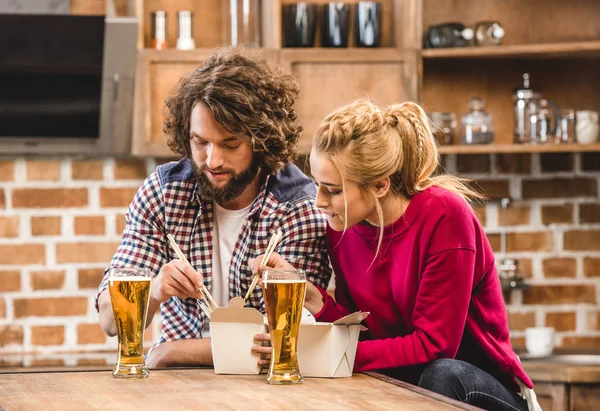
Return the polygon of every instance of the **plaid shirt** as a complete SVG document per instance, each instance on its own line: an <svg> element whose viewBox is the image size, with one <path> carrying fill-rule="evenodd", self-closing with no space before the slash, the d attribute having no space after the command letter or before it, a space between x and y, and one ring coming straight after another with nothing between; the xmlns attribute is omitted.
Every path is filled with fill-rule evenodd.
<svg viewBox="0 0 600 411"><path fill-rule="evenodd" d="M156 276L164 264L178 257L169 245L165 234L171 233L189 262L203 277L204 283L208 290L212 291L213 203L203 198L197 191L197 185L188 159L161 165L148 177L135 196L126 214L126 225L121 242L111 262L110 266L135 267L148 267ZM308 280L323 288L327 287L331 274L325 243L326 218L315 206L316 185L294 165L289 165L275 175L269 175L251 207L233 251L229 271L229 297L244 296L253 280L249 260L264 253L271 237L280 227L283 236L276 251L297 268L305 270ZM191 338L202 338L202 326L208 320L200 308L196 299L172 297L161 305L162 331L158 344L167 341ZM261 287L255 287L250 300L253 306L264 312L264 304ZM108 274L107 268L96 297L96 308L98 311L98 297L107 288Z"/></svg>

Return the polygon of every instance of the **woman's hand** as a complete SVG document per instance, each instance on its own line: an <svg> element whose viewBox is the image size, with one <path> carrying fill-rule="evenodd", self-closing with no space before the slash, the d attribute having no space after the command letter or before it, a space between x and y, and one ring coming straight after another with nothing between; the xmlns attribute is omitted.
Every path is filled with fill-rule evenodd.
<svg viewBox="0 0 600 411"><path fill-rule="evenodd" d="M306 292L304 305L306 309L308 309L313 316L314 316L321 311L324 305L323 297L321 293L310 281L306 281Z"/></svg>
<svg viewBox="0 0 600 411"><path fill-rule="evenodd" d="M254 340L258 345L252 347L252 352L259 354L260 358L257 364L262 367L270 365L271 356L272 352L271 341L271 337L269 333L264 333L255 335Z"/></svg>

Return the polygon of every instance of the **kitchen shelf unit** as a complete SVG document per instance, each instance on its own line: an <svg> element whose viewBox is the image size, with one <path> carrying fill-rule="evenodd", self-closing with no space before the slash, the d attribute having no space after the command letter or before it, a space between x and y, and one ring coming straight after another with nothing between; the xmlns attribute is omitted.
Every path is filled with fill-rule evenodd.
<svg viewBox="0 0 600 411"><path fill-rule="evenodd" d="M262 0L262 27L263 49L246 49L250 53L258 53L298 78L301 91L297 108L304 130L300 143L300 151L306 154L319 123L330 111L356 98L368 96L378 104L384 105L412 99L421 102L428 111L455 112L458 118L466 112L469 98L477 96L486 99L486 109L494 116L495 143L487 146L440 146L442 154L565 152L598 151L598 145L512 145L513 117L512 90L522 84L522 73L530 73L533 87L541 88L544 97L555 101L563 108L600 110L600 24L600 2L593 0L527 0L383 0L382 48L352 48L352 26L350 30L350 47L341 49L315 47L303 49L282 48L281 25L281 6L297 0ZM133 153L137 155L170 155L162 130L164 101L182 75L193 70L223 42L222 18L225 2L218 0L129 0L135 3L135 13L141 21L138 57ZM484 20L497 20L504 26L506 35L501 46L439 49L423 49L423 35L428 26L456 20L470 26ZM187 9L194 13L194 36L198 49L191 51L166 50L158 51L146 48L150 43L150 13L158 8L168 12L168 38L171 45L176 43L176 10ZM328 0L315 0L321 5Z"/></svg>
<svg viewBox="0 0 600 411"><path fill-rule="evenodd" d="M454 154L491 154L495 153L510 154L533 153L564 153L587 152L600 152L600 144L536 144L488 144L486 145L456 145L438 146L438 152L445 155Z"/></svg>

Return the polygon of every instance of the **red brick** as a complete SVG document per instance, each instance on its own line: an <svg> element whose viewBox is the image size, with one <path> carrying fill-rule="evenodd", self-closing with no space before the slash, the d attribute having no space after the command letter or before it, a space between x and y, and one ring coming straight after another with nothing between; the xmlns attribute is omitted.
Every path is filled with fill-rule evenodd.
<svg viewBox="0 0 600 411"><path fill-rule="evenodd" d="M533 286L523 292L523 304L541 304L545 305L558 304L589 303L596 304L596 290L594 285L550 285L548 286Z"/></svg>
<svg viewBox="0 0 600 411"><path fill-rule="evenodd" d="M474 206L473 209L480 223L484 228L486 224L486 207L482 206Z"/></svg>
<svg viewBox="0 0 600 411"><path fill-rule="evenodd" d="M14 171L15 165L14 161L10 160L0 160L0 181L13 181L14 179Z"/></svg>
<svg viewBox="0 0 600 411"><path fill-rule="evenodd" d="M527 279L528 278L532 278L533 276L532 260L530 259L522 258L517 260L517 271L518 275Z"/></svg>
<svg viewBox="0 0 600 411"><path fill-rule="evenodd" d="M79 324L77 328L77 344L102 344L106 342L106 336L98 324L94 323L95 324Z"/></svg>
<svg viewBox="0 0 600 411"><path fill-rule="evenodd" d="M540 163L542 172L550 172L569 171L573 171L574 161L572 153L540 153Z"/></svg>
<svg viewBox="0 0 600 411"><path fill-rule="evenodd" d="M565 205L547 205L541 207L541 211L542 223L547 225L550 224L573 223L573 210L574 208L572 204L567 204Z"/></svg>
<svg viewBox="0 0 600 411"><path fill-rule="evenodd" d="M496 252L500 252L501 250L501 238L500 234L490 234L486 233L486 235L491 246L493 251Z"/></svg>
<svg viewBox="0 0 600 411"><path fill-rule="evenodd" d="M600 337L571 336L563 336L562 343L561 347L566 348L576 348L582 350L597 350L598 347L600 347Z"/></svg>
<svg viewBox="0 0 600 411"><path fill-rule="evenodd" d="M121 235L125 229L126 225L126 219L125 215L117 215L116 218L116 234Z"/></svg>
<svg viewBox="0 0 600 411"><path fill-rule="evenodd" d="M585 257L583 261L584 273L585 277L600 277L600 258L597 258Z"/></svg>
<svg viewBox="0 0 600 411"><path fill-rule="evenodd" d="M30 273L31 286L33 290L61 289L64 285L65 281L65 271L36 271Z"/></svg>
<svg viewBox="0 0 600 411"><path fill-rule="evenodd" d="M103 172L104 162L101 160L72 160L71 165L71 180L103 180Z"/></svg>
<svg viewBox="0 0 600 411"><path fill-rule="evenodd" d="M0 237L4 237L13 238L19 236L19 225L20 221L18 216L0 216Z"/></svg>
<svg viewBox="0 0 600 411"><path fill-rule="evenodd" d="M498 173L523 174L531 174L531 154L496 154L496 169Z"/></svg>
<svg viewBox="0 0 600 411"><path fill-rule="evenodd" d="M77 235L105 235L105 218L102 216L78 216L74 218L74 233Z"/></svg>
<svg viewBox="0 0 600 411"><path fill-rule="evenodd" d="M85 289L89 288L94 289L98 287L103 277L104 272L104 268L96 268L92 269L78 269L78 285L80 289Z"/></svg>
<svg viewBox="0 0 600 411"><path fill-rule="evenodd" d="M105 15L105 0L71 0L70 5L70 13L74 15Z"/></svg>
<svg viewBox="0 0 600 411"><path fill-rule="evenodd" d="M31 326L31 341L32 345L60 345L64 344L65 338L65 326Z"/></svg>
<svg viewBox="0 0 600 411"><path fill-rule="evenodd" d="M18 208L61 208L84 207L88 206L88 190L85 188L22 188L13 190L13 207Z"/></svg>
<svg viewBox="0 0 600 411"><path fill-rule="evenodd" d="M6 271L0 271L0 292L20 291L21 287L21 274L19 270L8 270Z"/></svg>
<svg viewBox="0 0 600 411"><path fill-rule="evenodd" d="M26 164L27 174L27 181L56 181L60 180L60 161L54 160L27 160Z"/></svg>
<svg viewBox="0 0 600 411"><path fill-rule="evenodd" d="M86 297L64 297L60 298L18 298L13 300L15 318L20 318L36 316L66 316L83 315L87 314L87 309L88 301Z"/></svg>
<svg viewBox="0 0 600 411"><path fill-rule="evenodd" d="M550 327L554 327L558 331L574 331L576 328L576 312L550 312L546 314L546 326Z"/></svg>
<svg viewBox="0 0 600 411"><path fill-rule="evenodd" d="M56 259L58 264L67 263L100 263L110 261L119 244L115 242L107 243L89 243L60 243L56 244Z"/></svg>
<svg viewBox="0 0 600 411"><path fill-rule="evenodd" d="M579 230L577 231L570 231L564 232L564 243L563 248L566 250L577 250L581 251L588 250L600 250L600 230Z"/></svg>
<svg viewBox="0 0 600 411"><path fill-rule="evenodd" d="M594 331L600 331L600 311L596 310L592 311L590 311L586 313L586 325L587 330Z"/></svg>
<svg viewBox="0 0 600 411"><path fill-rule="evenodd" d="M5 302L3 298L0 298L0 319L3 318L5 318L6 315L6 311Z"/></svg>
<svg viewBox="0 0 600 411"><path fill-rule="evenodd" d="M65 365L65 363L64 359L58 358L33 358L28 366L33 367L61 367Z"/></svg>
<svg viewBox="0 0 600 411"><path fill-rule="evenodd" d="M572 278L576 277L576 260L571 258L553 258L544 260L542 264L543 268L544 277L548 278L567 277Z"/></svg>
<svg viewBox="0 0 600 411"><path fill-rule="evenodd" d="M102 358L78 358L77 360L77 364L78 366L85 365L106 365L107 363L106 359Z"/></svg>
<svg viewBox="0 0 600 411"><path fill-rule="evenodd" d="M457 156L456 163L457 171L460 173L490 173L490 156L487 154L468 154L466 155L461 155Z"/></svg>
<svg viewBox="0 0 600 411"><path fill-rule="evenodd" d="M472 181L471 184L472 187L483 194L489 199L498 199L508 197L510 197L509 184L509 180L490 180L478 179Z"/></svg>
<svg viewBox="0 0 600 411"><path fill-rule="evenodd" d="M137 192L138 188L100 188L100 206L104 208L111 207L120 207L124 208L128 207Z"/></svg>
<svg viewBox="0 0 600 411"><path fill-rule="evenodd" d="M507 251L510 252L533 251L551 251L553 248L553 237L551 232L521 232L517 233L507 233L506 240Z"/></svg>
<svg viewBox="0 0 600 411"><path fill-rule="evenodd" d="M580 204L580 223L600 223L600 204Z"/></svg>
<svg viewBox="0 0 600 411"><path fill-rule="evenodd" d="M146 170L146 164L144 160L132 159L128 159L124 160L115 160L114 175L115 180L144 180L148 174Z"/></svg>
<svg viewBox="0 0 600 411"><path fill-rule="evenodd" d="M41 217L31 217L31 232L32 236L41 236L60 235L62 234L61 223L61 217L47 216Z"/></svg>
<svg viewBox="0 0 600 411"><path fill-rule="evenodd" d="M535 326L535 313L531 312L525 313L512 313L508 312L509 326L510 329L516 331L522 331L526 328Z"/></svg>
<svg viewBox="0 0 600 411"><path fill-rule="evenodd" d="M0 245L0 265L19 264L45 264L45 245L41 244L19 244L17 245Z"/></svg>
<svg viewBox="0 0 600 411"><path fill-rule="evenodd" d="M525 350L525 338L523 337L511 337L511 344L514 350Z"/></svg>
<svg viewBox="0 0 600 411"><path fill-rule="evenodd" d="M591 197L597 197L597 184L596 179L592 178L576 177L572 178L532 179L524 179L522 182L522 199L551 198Z"/></svg>
<svg viewBox="0 0 600 411"><path fill-rule="evenodd" d="M7 345L14 344L23 345L23 330L22 326L12 325L6 325L4 326L0 326L0 347Z"/></svg>
<svg viewBox="0 0 600 411"><path fill-rule="evenodd" d="M6 207L6 202L4 189L0 188L0 209L5 209Z"/></svg>
<svg viewBox="0 0 600 411"><path fill-rule="evenodd" d="M505 225L509 226L522 225L528 225L530 222L530 206L514 206L506 209L506 222L503 221L502 210L503 209L499 209L498 214L498 225L502 226Z"/></svg>

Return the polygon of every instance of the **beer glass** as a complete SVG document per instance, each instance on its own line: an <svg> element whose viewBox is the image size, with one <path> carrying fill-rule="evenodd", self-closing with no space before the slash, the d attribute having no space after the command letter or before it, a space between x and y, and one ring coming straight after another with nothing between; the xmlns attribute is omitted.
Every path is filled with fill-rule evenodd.
<svg viewBox="0 0 600 411"><path fill-rule="evenodd" d="M303 379L299 369L297 354L298 337L306 289L306 281L305 272L298 270L280 270L270 269L263 272L263 293L271 337L272 351L271 361L267 379L270 384L295 384L302 383Z"/></svg>
<svg viewBox="0 0 600 411"><path fill-rule="evenodd" d="M113 377L126 378L144 378L148 376L149 372L144 360L143 344L144 332L149 301L151 282L151 272L145 268L128 268L110 267L108 285L114 316L117 333L119 348L117 363L113 372Z"/></svg>

